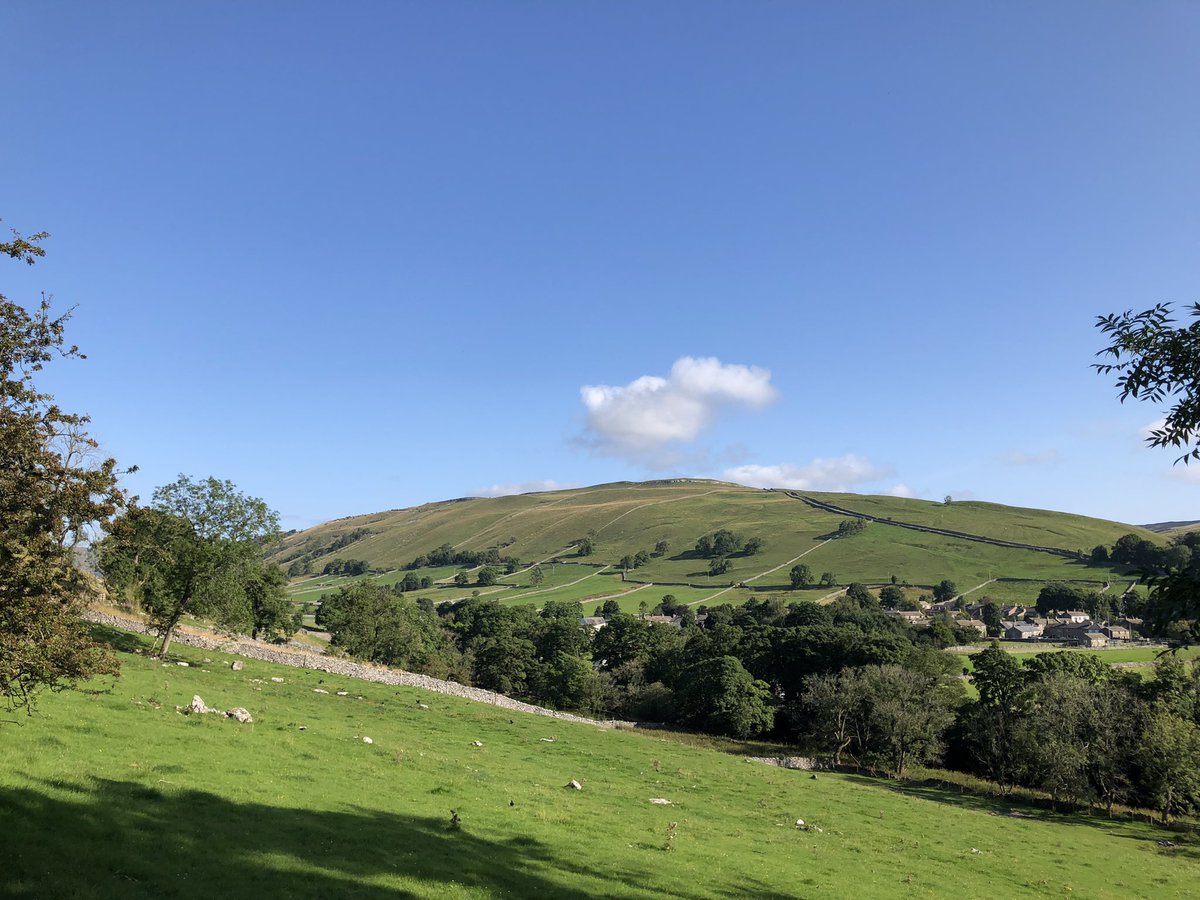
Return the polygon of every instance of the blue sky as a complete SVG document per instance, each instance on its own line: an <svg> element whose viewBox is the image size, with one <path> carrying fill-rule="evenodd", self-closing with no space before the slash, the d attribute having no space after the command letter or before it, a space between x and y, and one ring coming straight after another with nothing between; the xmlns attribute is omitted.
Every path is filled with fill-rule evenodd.
<svg viewBox="0 0 1200 900"><path fill-rule="evenodd" d="M128 482L143 495L182 472L227 478L281 510L286 527L438 499L536 486L686 475L939 499L948 494L1140 522L1200 518L1200 468L1171 467L1174 453L1145 449L1139 431L1162 414L1151 405L1118 405L1112 385L1091 372L1099 313L1200 300L1200 115L1200 5L1093 1L1073 3L345 3L209 3L27 4L6 8L0 47L8 87L0 127L3 226L53 233L38 267L4 266L0 291L29 305L44 291L76 310L69 334L90 359L55 365L42 381L67 408L89 412L106 450L141 469Z"/></svg>

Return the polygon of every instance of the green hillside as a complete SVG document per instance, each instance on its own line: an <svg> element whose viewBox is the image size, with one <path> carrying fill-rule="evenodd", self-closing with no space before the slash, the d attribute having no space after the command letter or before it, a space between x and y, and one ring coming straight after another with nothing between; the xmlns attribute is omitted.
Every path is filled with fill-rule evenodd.
<svg viewBox="0 0 1200 900"><path fill-rule="evenodd" d="M1091 581L1098 587L1123 575L1120 569L1086 566L1080 560L874 522L860 535L828 541L846 515L815 508L785 492L759 490L715 481L683 479L668 482L622 483L490 499L470 498L337 520L288 536L271 557L285 565L307 553L315 573L335 557L364 559L377 569L398 568L444 543L458 550L496 549L527 564L557 560L562 564L542 566L547 581L535 587L521 571L482 591L502 601L593 598L624 593L649 582L664 589L644 588L627 600L634 609L643 598L653 606L665 591L700 602L723 590L722 600L737 601L754 592L788 590L790 566L802 560L815 575L830 571L840 586L853 581L877 583L896 578L916 585L931 585L948 578L965 591L997 578L1026 580L1031 599L1045 581L1064 579ZM1160 543L1163 537L1133 526L1064 513L971 501L948 503L855 494L807 493L807 497L881 519L1074 552L1106 544L1129 532ZM691 551L698 538L722 528L764 539L764 550L752 556L733 555L728 572L710 577L707 562ZM650 549L665 539L670 552L628 573L625 584L614 567L600 573L574 568L577 563L615 567L623 556ZM341 580L310 580L294 586L296 599L314 600ZM466 596L472 591L443 583L421 593L439 601ZM596 551L589 557L578 557L572 543L590 533ZM419 571L436 582L447 578L455 567ZM380 577L387 583L400 577L390 573ZM361 537L330 550L357 534Z"/></svg>
<svg viewBox="0 0 1200 900"><path fill-rule="evenodd" d="M839 774L786 771L651 733L603 730L427 693L246 660L236 673L222 653L180 648L190 669L123 652L123 675L111 692L46 695L37 716L0 729L0 823L6 836L0 894L16 897L359 897L800 897L989 896L1028 897L1071 894L1085 897L1190 896L1200 873L1193 839L1139 823L1040 811L936 787ZM244 705L255 723L175 713L196 694L221 709ZM146 643L112 633L130 651ZM797 818L822 830L801 832Z"/></svg>

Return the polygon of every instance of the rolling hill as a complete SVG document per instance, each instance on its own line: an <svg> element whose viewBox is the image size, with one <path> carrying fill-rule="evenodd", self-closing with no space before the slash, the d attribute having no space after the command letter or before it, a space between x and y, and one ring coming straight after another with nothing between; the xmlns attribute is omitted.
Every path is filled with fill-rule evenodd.
<svg viewBox="0 0 1200 900"><path fill-rule="evenodd" d="M711 480L680 479L639 483L621 482L576 489L491 498L465 498L339 519L288 536L270 557L283 565L306 557L317 574L335 557L367 560L376 571L397 570L443 543L462 551L495 549L528 565L540 562L546 579L536 587L522 570L481 591L511 602L543 602L548 599L594 600L614 596L631 609L646 599L652 607L665 592L687 602L738 600L753 593L790 590L789 569L802 560L815 574L831 573L836 584L898 582L927 586L949 578L964 592L994 583L1008 600L1025 584L1033 599L1040 584L1054 580L1078 580L1102 585L1122 579L1121 569L1087 566L1076 555L1131 532L1158 543L1165 538L1135 526L1058 512L972 501L942 502L850 494L762 490ZM727 573L709 576L708 561L692 551L698 538L722 528L763 539L764 548L754 556L733 555ZM669 542L669 551L622 577L616 567L623 556L653 549L659 541ZM340 580L315 577L293 587L297 600L315 599ZM855 537L831 538L848 515L872 517L869 527ZM470 594L470 590L439 583L425 592L439 602ZM435 582L447 580L457 566L419 571ZM591 535L596 549L587 557L577 554L575 542ZM820 599L835 588L804 590L797 595ZM393 572L378 577L386 583L402 576Z"/></svg>

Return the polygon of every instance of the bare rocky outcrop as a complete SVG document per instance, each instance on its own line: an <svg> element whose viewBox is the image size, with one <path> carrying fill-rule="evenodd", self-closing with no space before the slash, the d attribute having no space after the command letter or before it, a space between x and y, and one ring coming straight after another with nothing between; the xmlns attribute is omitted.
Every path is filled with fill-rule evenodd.
<svg viewBox="0 0 1200 900"><path fill-rule="evenodd" d="M606 728L620 727L635 728L638 723L593 719L525 703L494 692L401 670L368 665L334 657L248 640L223 639L176 631L175 642L207 650L219 651L253 659L389 685L413 687L492 705L514 711L529 713ZM124 616L89 609L83 614L86 619L95 623L138 633L153 633L152 629L132 616Z"/></svg>

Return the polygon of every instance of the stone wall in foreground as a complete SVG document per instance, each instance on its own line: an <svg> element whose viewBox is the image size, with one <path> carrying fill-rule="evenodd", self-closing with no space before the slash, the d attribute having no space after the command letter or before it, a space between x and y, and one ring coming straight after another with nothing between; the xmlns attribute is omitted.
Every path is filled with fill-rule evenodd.
<svg viewBox="0 0 1200 900"><path fill-rule="evenodd" d="M311 653L250 640L235 640L204 636L177 629L173 641L198 648L238 655L248 658L378 683L418 688L496 706L518 712L529 713L606 728L635 727L636 723L611 720L603 721L545 708L519 701L498 693L406 671L368 665L326 655ZM83 615L89 621L114 628L146 634L153 633L149 627L138 619L89 609Z"/></svg>

